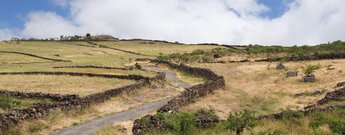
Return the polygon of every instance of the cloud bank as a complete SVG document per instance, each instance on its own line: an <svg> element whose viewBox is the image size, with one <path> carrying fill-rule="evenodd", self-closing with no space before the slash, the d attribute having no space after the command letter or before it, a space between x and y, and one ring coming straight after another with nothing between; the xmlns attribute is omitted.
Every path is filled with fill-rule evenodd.
<svg viewBox="0 0 345 135"><path fill-rule="evenodd" d="M29 13L23 30L17 36L39 38L58 37L61 35L70 35L90 33L95 34L109 34L121 38L137 38L154 39L183 42L186 43L198 43L205 42L210 43L233 44L258 44L271 45L275 44L286 45L290 45L317 44L335 40L345 40L345 31L341 29L345 23L345 0L325 0L321 1L309 0L290 0L287 2L288 10L281 16L273 19L261 16L263 14L270 11L270 8L258 2L258 0L96 0L55 0L55 3L70 10L70 15L67 17L63 17L51 12L33 12ZM0 30L0 38L12 36L10 30Z"/></svg>

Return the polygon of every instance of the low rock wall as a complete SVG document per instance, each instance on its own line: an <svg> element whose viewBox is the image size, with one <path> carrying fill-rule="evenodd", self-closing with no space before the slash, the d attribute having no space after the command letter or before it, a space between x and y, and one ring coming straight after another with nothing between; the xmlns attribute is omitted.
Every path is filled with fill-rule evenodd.
<svg viewBox="0 0 345 135"><path fill-rule="evenodd" d="M17 54L29 56L38 58L52 61L59 62L70 62L72 61L68 60L57 59L44 57L32 54L20 52L5 51L0 51L0 53L8 53Z"/></svg>
<svg viewBox="0 0 345 135"><path fill-rule="evenodd" d="M78 100L81 98L77 95L69 95L55 94L41 93L39 92L35 93L36 92L29 93L19 92L12 90L1 90L0 88L0 95L6 95L15 97L20 98L37 98L46 99L50 99L54 101L64 102L65 101Z"/></svg>
<svg viewBox="0 0 345 135"><path fill-rule="evenodd" d="M193 87L188 88L179 95L170 100L167 104L158 109L158 112L165 113L172 113L176 112L182 107L190 103L195 99L206 95L212 92L217 89L225 87L225 82L224 77L220 76L219 76L212 71L208 69L202 68L190 67L186 65L182 64L176 64L169 61L159 60L151 60L151 62L158 63L166 64L172 68L181 70L197 75L204 77L208 79L204 84L200 84L192 86ZM155 128L159 128L162 129L166 128L166 125L162 124L162 122L155 116L157 115L148 115L143 117L151 123L149 124L142 123L141 124L140 119L135 120L135 121L133 125L132 132L135 135L141 134L144 132L149 131Z"/></svg>
<svg viewBox="0 0 345 135"><path fill-rule="evenodd" d="M312 55L309 57L305 57L293 56L282 58L272 58L257 60L254 61L256 62L272 62L284 60L285 61L301 61L314 60L331 59L344 59L345 57L345 53L328 53L324 54L316 54Z"/></svg>
<svg viewBox="0 0 345 135"><path fill-rule="evenodd" d="M82 76L93 77L110 78L124 79L133 80L150 80L150 77L147 77L139 75L119 75L101 74L87 73L69 72L0 72L0 75L60 75L77 76Z"/></svg>

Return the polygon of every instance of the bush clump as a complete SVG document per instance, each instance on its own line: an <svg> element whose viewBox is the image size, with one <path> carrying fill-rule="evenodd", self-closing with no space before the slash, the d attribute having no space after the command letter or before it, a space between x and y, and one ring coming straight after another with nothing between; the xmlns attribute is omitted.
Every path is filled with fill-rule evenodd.
<svg viewBox="0 0 345 135"><path fill-rule="evenodd" d="M302 67L303 73L306 74L304 75L309 77L314 75L312 74L317 70L321 68L321 65L319 64L315 65L311 64L309 64L304 67Z"/></svg>
<svg viewBox="0 0 345 135"><path fill-rule="evenodd" d="M312 128L315 134L317 133L317 131L321 125L327 124L330 130L335 134L341 134L341 135L345 134L345 119L341 118L342 119L337 118L338 115L340 115L340 117L344 117L344 111L333 111L335 112L331 115L324 113L326 112L321 112L317 113L316 118L311 119L311 120L309 123L309 127Z"/></svg>
<svg viewBox="0 0 345 135"><path fill-rule="evenodd" d="M220 120L219 116L216 113L215 109L210 107L211 108L200 109L196 112L195 113L196 117L197 127L202 128L207 128L215 126Z"/></svg>
<svg viewBox="0 0 345 135"><path fill-rule="evenodd" d="M226 129L228 129L232 131L235 131L237 135L240 135L244 130L245 129L250 130L257 126L257 120L255 114L257 113L252 111L246 110L243 111L234 113L230 113L229 117L227 119L226 125Z"/></svg>
<svg viewBox="0 0 345 135"><path fill-rule="evenodd" d="M196 128L196 117L193 113L185 112L180 112L173 114L161 113L157 113L157 116L159 120L160 120L169 127L171 131L177 134L189 134L195 130Z"/></svg>
<svg viewBox="0 0 345 135"><path fill-rule="evenodd" d="M0 96L0 108L1 108L6 111L12 108L14 108L21 105L23 103L19 101L12 97L8 96Z"/></svg>
<svg viewBox="0 0 345 135"><path fill-rule="evenodd" d="M341 120L333 120L328 122L329 126L329 128L333 131L331 132L339 134L344 135L345 133L345 120L339 119Z"/></svg>
<svg viewBox="0 0 345 135"><path fill-rule="evenodd" d="M288 120L297 119L302 117L305 115L301 112L296 111L289 109L284 109L286 110L282 110L282 119L284 120Z"/></svg>
<svg viewBox="0 0 345 135"><path fill-rule="evenodd" d="M141 70L142 70L142 66L140 64L136 63L135 66L136 69Z"/></svg>

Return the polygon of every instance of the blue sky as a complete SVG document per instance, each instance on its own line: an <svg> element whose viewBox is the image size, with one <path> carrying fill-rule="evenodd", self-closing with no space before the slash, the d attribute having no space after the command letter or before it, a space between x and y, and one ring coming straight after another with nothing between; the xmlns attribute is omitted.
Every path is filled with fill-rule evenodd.
<svg viewBox="0 0 345 135"><path fill-rule="evenodd" d="M345 31L342 30L345 23L345 0L325 0L321 1L313 0L0 0L0 40L7 39L12 37L27 38L45 38L58 37L61 35L83 35L87 33L98 34L109 34L119 38L137 38L152 39L183 42L186 43L209 43L232 44L295 45L318 44L336 40L345 40Z"/></svg>
<svg viewBox="0 0 345 135"><path fill-rule="evenodd" d="M271 9L267 12L261 15L266 16L269 18L275 18L279 17L285 13L288 9L288 5L286 4L288 4L287 0L259 0L259 3L261 3L265 5Z"/></svg>
<svg viewBox="0 0 345 135"><path fill-rule="evenodd" d="M34 11L47 11L54 12L61 16L68 17L69 13L69 10L65 7L60 6L57 4L52 0L1 0L0 11L0 28L19 28L19 29L23 28L27 14ZM280 16L287 10L287 6L284 0L259 0L259 3L263 4L269 7L271 9L270 10L260 15L270 18L275 18Z"/></svg>
<svg viewBox="0 0 345 135"><path fill-rule="evenodd" d="M0 27L21 28L22 28L26 18L27 14L33 11L52 11L64 16L68 16L68 9L60 7L51 0L1 0L0 9Z"/></svg>

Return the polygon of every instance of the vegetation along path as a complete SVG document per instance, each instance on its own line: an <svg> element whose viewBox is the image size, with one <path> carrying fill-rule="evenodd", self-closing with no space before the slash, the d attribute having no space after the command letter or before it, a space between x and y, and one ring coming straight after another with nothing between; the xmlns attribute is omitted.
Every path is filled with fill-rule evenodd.
<svg viewBox="0 0 345 135"><path fill-rule="evenodd" d="M90 135L94 133L96 131L113 123L131 120L146 114L150 112L150 111L154 111L158 109L167 103L170 99L170 98L166 99L165 99L145 104L136 108L125 111L118 113L113 114L86 122L77 126L70 127L60 131L58 131L53 135L74 135L78 134L83 135ZM185 88L191 87L193 85L178 80L175 72L170 70L161 69L157 67L144 67L144 69L148 70L164 72L166 75L166 79L175 85L176 87Z"/></svg>

